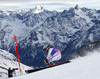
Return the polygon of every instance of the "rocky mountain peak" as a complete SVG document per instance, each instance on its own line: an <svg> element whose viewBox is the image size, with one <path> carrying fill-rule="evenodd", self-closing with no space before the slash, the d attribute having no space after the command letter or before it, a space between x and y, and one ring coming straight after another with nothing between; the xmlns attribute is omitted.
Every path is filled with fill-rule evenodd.
<svg viewBox="0 0 100 79"><path fill-rule="evenodd" d="M80 8L77 4L74 8L74 9L79 10Z"/></svg>
<svg viewBox="0 0 100 79"><path fill-rule="evenodd" d="M34 13L39 13L45 10L44 9L42 6L38 5L35 7L35 9Z"/></svg>

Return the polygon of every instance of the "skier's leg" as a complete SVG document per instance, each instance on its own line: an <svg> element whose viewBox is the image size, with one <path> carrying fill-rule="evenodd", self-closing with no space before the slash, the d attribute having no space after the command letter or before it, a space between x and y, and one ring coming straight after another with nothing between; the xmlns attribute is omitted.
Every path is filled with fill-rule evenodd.
<svg viewBox="0 0 100 79"><path fill-rule="evenodd" d="M52 57L50 60L49 58L48 65L48 66L52 66L55 65L53 61L52 62Z"/></svg>
<svg viewBox="0 0 100 79"><path fill-rule="evenodd" d="M57 61L61 59L61 53L59 52L57 52L53 55L52 60L53 61Z"/></svg>
<svg viewBox="0 0 100 79"><path fill-rule="evenodd" d="M61 53L59 52L57 53L55 53L51 59L49 61L49 65L47 66L51 66L56 65L52 62L54 61L57 61L61 59Z"/></svg>
<svg viewBox="0 0 100 79"><path fill-rule="evenodd" d="M57 61L61 59L61 55L60 51L57 51L48 61L49 65L47 66L53 66L54 65L53 61Z"/></svg>

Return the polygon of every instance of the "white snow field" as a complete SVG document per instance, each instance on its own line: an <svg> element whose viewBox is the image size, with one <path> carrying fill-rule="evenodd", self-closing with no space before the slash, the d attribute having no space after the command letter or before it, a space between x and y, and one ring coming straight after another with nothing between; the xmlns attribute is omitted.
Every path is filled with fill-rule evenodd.
<svg viewBox="0 0 100 79"><path fill-rule="evenodd" d="M93 53L84 57L80 57L72 60L71 63L66 64L62 65L47 69L39 71L29 74L16 77L10 78L13 79L100 79L100 53L96 51L90 53Z"/></svg>

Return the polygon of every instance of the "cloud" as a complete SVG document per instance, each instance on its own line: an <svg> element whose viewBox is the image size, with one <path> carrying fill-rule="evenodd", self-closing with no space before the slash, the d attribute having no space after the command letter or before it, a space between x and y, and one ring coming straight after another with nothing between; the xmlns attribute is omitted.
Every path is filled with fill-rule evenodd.
<svg viewBox="0 0 100 79"><path fill-rule="evenodd" d="M9 6L13 6L16 5L14 6L19 5L17 6L22 5L36 4L49 4L53 3L60 4L86 4L88 2L100 2L100 0L0 0L0 7L2 5L3 6L7 6L5 5Z"/></svg>
<svg viewBox="0 0 100 79"><path fill-rule="evenodd" d="M21 8L25 8L26 7L26 8L33 5L34 6L34 5L76 5L77 3L78 5L86 5L86 6L91 6L92 7L93 5L96 5L95 7L97 7L98 5L100 5L100 0L0 0L0 9L4 9L4 8L7 9L7 8L13 8L14 9L15 6L16 8L18 7L19 8L21 7ZM97 3L98 3L98 4ZM92 5L91 4L92 4ZM96 4L97 4L97 5ZM30 7L31 8L31 7ZM58 7L59 8L59 7Z"/></svg>

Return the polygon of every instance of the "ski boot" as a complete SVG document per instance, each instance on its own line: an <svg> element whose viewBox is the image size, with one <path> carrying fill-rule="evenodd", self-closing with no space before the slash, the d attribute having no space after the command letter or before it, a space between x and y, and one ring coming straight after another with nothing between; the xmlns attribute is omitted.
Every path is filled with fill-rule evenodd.
<svg viewBox="0 0 100 79"><path fill-rule="evenodd" d="M52 62L49 64L48 63L48 67L56 65Z"/></svg>

